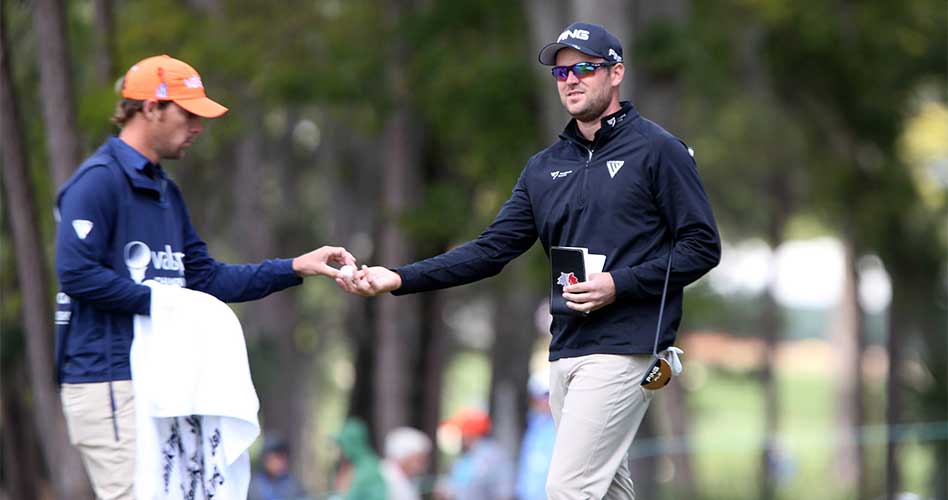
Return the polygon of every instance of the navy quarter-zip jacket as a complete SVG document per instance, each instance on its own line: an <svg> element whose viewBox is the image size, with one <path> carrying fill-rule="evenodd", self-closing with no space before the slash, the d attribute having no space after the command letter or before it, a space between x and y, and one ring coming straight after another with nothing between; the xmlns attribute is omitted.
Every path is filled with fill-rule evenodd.
<svg viewBox="0 0 948 500"><path fill-rule="evenodd" d="M253 300L302 282L292 269L292 259L275 259L256 264L230 265L215 261L193 227L180 190L165 174L163 170L118 138L113 136L85 161L60 191L57 200L59 220L56 243L56 269L61 291L58 295L56 361L59 380L65 383L86 383L131 379L129 356L133 333L132 320L134 314L148 315L150 311L150 288L140 283L149 279L206 292L225 302L236 302Z"/></svg>
<svg viewBox="0 0 948 500"><path fill-rule="evenodd" d="M555 315L551 326L550 360L593 354L639 354L652 353L669 251L673 261L658 350L673 345L682 314L682 289L715 267L720 259L720 241L710 204L702 186L691 151L682 141L640 115L630 103L623 101L620 111L604 118L593 142L585 141L572 119L557 142L529 159L511 195L491 224L475 239L444 254L395 269L403 281L396 295L439 289L468 283L498 274L507 263L529 249L539 237L548 257L551 246L587 247L591 253L606 255L604 271L611 273L616 289L616 301L583 317Z"/></svg>

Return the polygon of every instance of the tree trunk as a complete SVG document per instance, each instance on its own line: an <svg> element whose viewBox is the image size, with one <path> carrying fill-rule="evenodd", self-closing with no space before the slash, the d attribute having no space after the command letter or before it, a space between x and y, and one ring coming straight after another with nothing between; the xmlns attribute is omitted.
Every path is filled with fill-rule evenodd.
<svg viewBox="0 0 948 500"><path fill-rule="evenodd" d="M3 172L4 198L12 227L14 250L16 255L17 275L23 302L23 319L26 335L26 345L36 425L41 430L40 442L57 497L63 499L76 499L89 498L91 489L78 453L69 443L57 389L54 384L52 346L53 342L50 288L44 248L37 224L37 212L30 182L27 159L18 112L5 29L0 21L0 111L2 118Z"/></svg>
<svg viewBox="0 0 948 500"><path fill-rule="evenodd" d="M65 183L79 164L80 147L76 116L76 104L68 45L65 18L65 3L61 0L33 0L33 18L38 51L38 61L40 70L41 98L46 131L46 136L53 179L56 190Z"/></svg>
<svg viewBox="0 0 948 500"><path fill-rule="evenodd" d="M779 386L774 369L777 359L777 347L782 336L783 324L779 306L775 300L773 288L775 276L771 275L770 284L766 293L761 318L760 330L764 338L764 358L760 374L760 378L764 393L764 448L760 458L760 468L761 474L759 499L764 500L771 500L775 498L777 485L777 467L782 455L782 445L776 440L779 435L780 423ZM785 191L785 180L779 172L771 177L768 191L771 195L770 217L767 238L772 249L776 250L782 241L788 214L783 211L787 205L782 202L788 198Z"/></svg>
<svg viewBox="0 0 948 500"><path fill-rule="evenodd" d="M648 411L643 418L631 448L635 453L629 457L628 464L633 482L636 498L647 499L657 498L657 483L658 469L657 465L661 456L661 450L659 444L659 426L658 422L661 417L658 412Z"/></svg>
<svg viewBox="0 0 948 500"><path fill-rule="evenodd" d="M776 468L775 463L778 458L779 450L779 443L775 441L779 431L779 401L778 386L773 368L776 362L776 352L778 341L781 336L780 331L779 307L776 303L772 292L768 292L764 303L761 321L761 325L765 343L763 364L759 373L764 395L764 435L763 451L760 457L760 490L759 499L764 500L770 500L775 498L776 485Z"/></svg>
<svg viewBox="0 0 948 500"><path fill-rule="evenodd" d="M307 396L309 385L306 373L307 353L297 347L295 334L299 318L296 296L293 290L286 290L245 305L242 320L248 338L267 346L272 355L271 377L258 377L257 383L261 385L261 411L264 434L273 433L280 435L290 443L302 443L303 428L307 418ZM286 251L287 241L278 234L281 225L280 216L263 203L268 180L279 179L283 176L283 167L295 163L280 153L267 150L262 136L254 126L263 121L254 103L246 101L242 116L248 125L245 129L249 131L238 142L233 181L235 195L234 226L234 241L238 241L242 260L255 262L274 257ZM293 190L281 190L284 194L284 204L297 207ZM303 446L293 446L291 450L294 460ZM285 152L286 148L275 148Z"/></svg>
<svg viewBox="0 0 948 500"><path fill-rule="evenodd" d="M899 467L899 442L902 422L903 388L900 375L903 371L903 344L912 336L912 328L915 313L911 302L912 292L909 290L917 285L901 271L908 271L893 266L891 275L893 294L889 319L887 342L888 360L888 376L886 382L886 418L887 438L885 458L885 499L895 500L901 484L901 475Z"/></svg>
<svg viewBox="0 0 948 500"><path fill-rule="evenodd" d="M533 58L542 47L555 40L558 35L571 21L567 19L568 8L566 0L525 0L525 6L529 21L530 39L532 45L530 53ZM530 67L535 68L536 78L542 89L537 95L541 96L540 109L543 134L541 138L542 143L547 143L561 132L569 116L562 107L555 84L548 67L538 64L537 59L531 58L529 62Z"/></svg>
<svg viewBox="0 0 948 500"><path fill-rule="evenodd" d="M932 286L921 288L923 297L926 289L935 290L931 313L922 315L926 319L923 334L923 357L933 377L933 382L923 395L929 422L948 422L948 360L945 354L948 350L948 315L948 293L941 280L943 274L927 273L926 281ZM944 436L932 443L934 464L931 471L931 490L933 499L948 499L948 479L943 471L948 471L948 440ZM922 265L922 269L936 268L939 263L930 261L930 266ZM943 221L948 219L947 215L943 210L937 220ZM938 234L936 230L928 234Z"/></svg>
<svg viewBox="0 0 948 500"><path fill-rule="evenodd" d="M657 74L635 64L633 39L628 42L628 49L624 51L626 62L626 79L628 83L622 87L623 91L633 98L633 102L641 113L646 117L654 120L673 134L681 134L681 91L677 74ZM629 37L641 37L643 33L648 33L655 23L668 23L675 25L686 23L691 11L690 0L680 0L657 2L639 0L633 3L632 23L630 24Z"/></svg>
<svg viewBox="0 0 948 500"><path fill-rule="evenodd" d="M759 374L764 396L764 440L760 461L759 500L771 500L776 497L778 465L783 459L782 444L778 442L780 423L779 386L775 372L777 348L783 336L783 322L780 308L774 296L775 275L772 268L764 298L759 328L764 340L764 360ZM760 56L765 34L763 27L756 23L747 26L741 34L736 47L745 76L750 98L761 103L769 103L773 101L770 91L772 85ZM787 221L791 214L794 198L790 188L789 168L776 168L767 174L765 180L767 207L767 223L764 236L773 252L782 244Z"/></svg>
<svg viewBox="0 0 948 500"><path fill-rule="evenodd" d="M401 219L414 201L418 199L420 178L419 171L420 156L417 135L417 125L413 122L408 77L402 64L387 65L386 83L393 107L385 122L383 133L383 167L381 183L384 187L381 197L383 215L378 260L381 265L397 265L407 263L415 257L415 251L401 224ZM416 296L398 297L386 294L377 298L378 312L375 325L378 337L375 395L378 406L373 426L378 436L383 436L391 429L408 423L412 413L408 407L411 393L415 383L408 368L416 364L419 342L420 299ZM406 61L413 58L407 43L398 33L402 31L398 29L411 12L411 2L404 0L389 0L386 5L387 19L395 29L393 39L389 45L390 59Z"/></svg>
<svg viewBox="0 0 948 500"><path fill-rule="evenodd" d="M760 468L761 474L759 499L764 500L771 500L776 497L778 464L783 458L782 444L776 440L779 435L780 421L779 386L774 368L777 362L777 348L783 336L783 322L780 309L774 295L774 270L772 270L760 320L760 329L764 337L764 358L760 376L764 394L764 448L760 458ZM770 201L767 240L774 252L782 242L788 217L789 197L787 190L787 180L783 172L774 172L770 177L768 184L768 192Z"/></svg>
<svg viewBox="0 0 948 500"><path fill-rule="evenodd" d="M835 359L834 368L837 443L834 476L844 490L860 488L862 464L862 449L859 433L862 427L862 380L861 357L862 316L857 294L858 286L853 245L848 241L844 241L844 275L842 293L834 319L831 323L829 335L831 340Z"/></svg>
<svg viewBox="0 0 948 500"><path fill-rule="evenodd" d="M528 282L528 262L524 257L513 262L505 268L503 282L495 284L500 287L493 317L495 335L491 351L491 373L490 406L494 421L494 436L508 451L511 457L517 457L528 409L527 383L530 375L530 360L536 336L534 314L539 301L530 290L521 284Z"/></svg>
<svg viewBox="0 0 948 500"><path fill-rule="evenodd" d="M349 395L348 414L362 419L366 422L375 422L377 413L375 396L377 392L375 388L378 379L376 358L377 354L377 333L375 328L377 309L374 299L352 298L346 316L348 335L351 340L354 374L352 389ZM375 443L381 442L373 426L368 429Z"/></svg>
<svg viewBox="0 0 948 500"><path fill-rule="evenodd" d="M688 425L689 421L689 414L687 406L687 395L679 381L673 380L665 389L661 391L663 404L661 414L667 416L668 426L667 432L672 442L679 446L668 454L673 468L672 483L674 487L672 493L677 498L698 498L695 476L691 459L691 452L688 447L690 430Z"/></svg>
<svg viewBox="0 0 948 500"><path fill-rule="evenodd" d="M357 258L359 265L392 264L379 261L381 249L375 245L379 241L371 236L376 232L371 229L381 225L380 205L366 200L379 200L388 186L378 180L379 165L386 162L380 138L376 136L369 137L352 128L343 120L330 123L324 127L324 139L320 148L323 164L339 166L327 170L326 182L329 182L333 210L328 215L332 217L332 240L348 249ZM350 345L354 376L349 394L347 414L358 417L367 423L371 440L378 447L384 438L375 425L378 420L377 384L380 378L378 361L379 351L378 317L380 310L378 298L347 297L344 323L345 339Z"/></svg>
<svg viewBox="0 0 948 500"><path fill-rule="evenodd" d="M3 426L7 430L2 439L3 469L4 490L12 499L40 499L41 486L40 481L43 476L42 463L37 454L37 447L38 442L30 409L26 403L28 398L24 390L28 384L22 364L18 363L15 368L6 367L6 373L2 381L3 398L1 398Z"/></svg>
<svg viewBox="0 0 948 500"><path fill-rule="evenodd" d="M888 319L887 345L889 370L886 385L886 411L887 441L885 460L885 498L894 500L902 487L901 467L904 457L900 456L901 441L906 439L906 426L912 420L929 422L942 428L948 413L948 397L945 358L946 338L945 291L942 273L932 271L944 267L944 241L936 241L944 221L943 215L932 214L932 220L920 222L917 211L893 211L891 219L882 225L883 233L889 236L879 251L891 279L892 297ZM930 442L934 461L932 468L933 487L931 497L942 499L948 486L945 479L945 465L948 460L948 441L934 437ZM922 385L916 377L911 378L907 359L921 360L930 376ZM921 414L910 412L914 408L922 408Z"/></svg>
<svg viewBox="0 0 948 500"><path fill-rule="evenodd" d="M373 247L370 228L377 225L378 205L364 200L378 200L381 192L376 176L378 172L377 166L384 160L378 152L381 148L376 138L365 138L342 122L334 122L325 127L325 139L321 148L325 164L340 167L327 170L333 209L330 214L333 221L332 240L346 247L356 258L360 264L374 265L378 249ZM345 334L352 354L354 377L349 395L348 415L356 416L368 423L376 422L375 390L377 365L376 360L378 344L375 318L378 313L378 300L358 297L348 297L344 321ZM374 442L378 443L374 427L370 425L369 430Z"/></svg>
<svg viewBox="0 0 948 500"><path fill-rule="evenodd" d="M891 273L899 273L899 279L893 278L893 303L891 317L890 340L893 336L901 346L895 355L900 359L907 357L907 345L923 364L930 377L913 397L921 409L918 420L929 422L944 432L948 414L948 343L948 290L944 284L945 250L942 228L948 217L948 191L946 191L943 209L930 214L930 219L923 225L918 225L917 212L897 211L901 230L915 226L908 237L895 236L890 242L898 243L901 258L893 262ZM948 438L940 437L929 440L933 463L931 470L931 498L941 500L948 499L948 480L945 473L948 469ZM903 372L889 370L894 391L899 382L896 375ZM901 412L897 411L893 416L893 422L901 422ZM915 393L902 387L901 396ZM886 233L898 235L898 230ZM904 403L895 400L893 406ZM901 296L896 305L895 296ZM938 268L943 272L932 272Z"/></svg>
<svg viewBox="0 0 948 500"><path fill-rule="evenodd" d="M422 304L422 318L424 318L421 333L421 359L419 365L421 369L414 378L420 382L416 386L420 392L420 402L414 407L420 409L420 413L413 420L417 427L431 437L435 437L441 418L441 409L444 374L448 362L451 338L443 318L445 307L445 292L437 291L425 295ZM429 473L439 470L439 453L432 453L429 465Z"/></svg>
<svg viewBox="0 0 948 500"><path fill-rule="evenodd" d="M116 49L112 0L93 0L95 34L94 59L96 79L99 84L105 86L112 86L117 78Z"/></svg>
<svg viewBox="0 0 948 500"><path fill-rule="evenodd" d="M186 0L185 2L192 10L205 13L217 17L221 16L223 9L220 0Z"/></svg>
<svg viewBox="0 0 948 500"><path fill-rule="evenodd" d="M376 398L378 410L374 427L380 437L392 429L409 422L411 413L408 407L412 384L410 368L417 352L420 309L420 302L417 295L398 297L386 294L376 298L378 310L375 325L378 337L376 380ZM399 104L397 109L387 121L384 132L385 167L383 171L383 215L378 262L383 265L393 266L409 262L414 256L410 241L404 233L400 220L411 200L415 199L417 174L416 167L417 158L409 137L410 117L408 109Z"/></svg>

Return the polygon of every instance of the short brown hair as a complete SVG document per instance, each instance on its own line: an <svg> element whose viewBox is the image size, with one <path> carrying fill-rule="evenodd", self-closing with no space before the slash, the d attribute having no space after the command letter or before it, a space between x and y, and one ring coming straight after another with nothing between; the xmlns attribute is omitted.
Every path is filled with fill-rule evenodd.
<svg viewBox="0 0 948 500"><path fill-rule="evenodd" d="M123 98L116 104L116 108L111 118L111 122L120 128L137 113L142 111L144 106L144 100L129 99ZM165 108L172 101L158 101L159 109Z"/></svg>

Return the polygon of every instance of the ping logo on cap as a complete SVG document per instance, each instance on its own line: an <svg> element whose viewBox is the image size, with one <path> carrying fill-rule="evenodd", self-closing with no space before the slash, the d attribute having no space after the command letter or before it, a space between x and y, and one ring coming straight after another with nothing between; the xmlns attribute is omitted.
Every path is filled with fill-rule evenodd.
<svg viewBox="0 0 948 500"><path fill-rule="evenodd" d="M566 30L561 33L556 42L561 42L569 38L575 38L581 40L588 40L590 35L589 31L577 28L573 30Z"/></svg>
<svg viewBox="0 0 948 500"><path fill-rule="evenodd" d="M571 48L589 56L605 59L614 63L623 63L621 42L601 25L589 23L577 22L569 25L560 33L554 42L548 44L541 49L538 58L541 64L552 66L556 64L556 55L559 50L566 48Z"/></svg>

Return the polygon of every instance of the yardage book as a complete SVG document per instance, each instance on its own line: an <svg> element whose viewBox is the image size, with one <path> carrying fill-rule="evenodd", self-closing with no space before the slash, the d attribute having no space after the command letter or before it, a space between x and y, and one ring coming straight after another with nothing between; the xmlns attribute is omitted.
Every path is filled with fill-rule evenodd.
<svg viewBox="0 0 948 500"><path fill-rule="evenodd" d="M585 281L589 275L603 271L606 255L590 254L587 248L581 247L571 247L553 246L550 250L551 274L550 297L550 313L557 315L585 316L589 314L569 309L562 295L565 286Z"/></svg>

